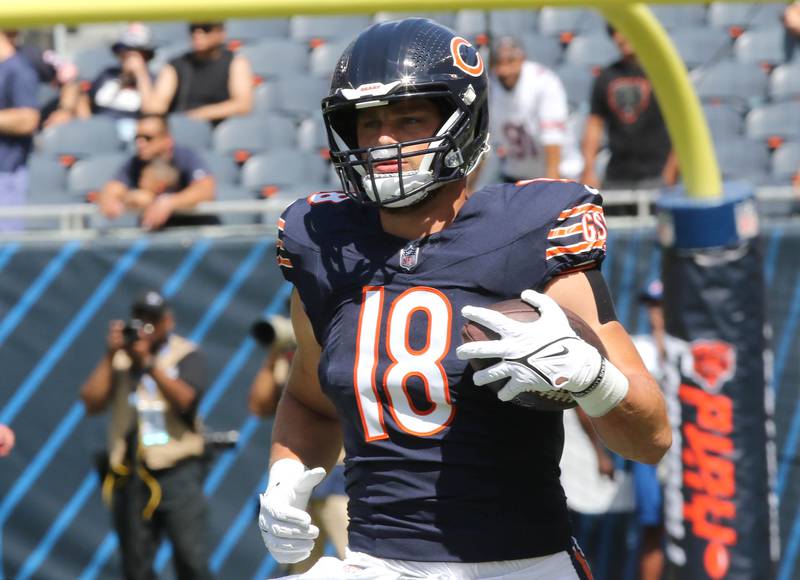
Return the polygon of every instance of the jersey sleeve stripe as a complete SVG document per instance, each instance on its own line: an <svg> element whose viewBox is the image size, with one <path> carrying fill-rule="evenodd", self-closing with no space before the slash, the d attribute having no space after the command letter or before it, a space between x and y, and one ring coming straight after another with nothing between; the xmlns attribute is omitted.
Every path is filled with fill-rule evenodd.
<svg viewBox="0 0 800 580"><path fill-rule="evenodd" d="M602 212L602 206L592 203L585 203L569 209L563 211L559 214L558 221L562 221L575 216L583 214L590 211L598 212Z"/></svg>
<svg viewBox="0 0 800 580"><path fill-rule="evenodd" d="M582 232L583 227L582 223L578 223L570 226L565 226L551 229L548 235L548 239L555 239L568 237Z"/></svg>
<svg viewBox="0 0 800 580"><path fill-rule="evenodd" d="M284 230L285 225L285 221L283 218L279 218L277 222L277 227L279 231L283 232Z"/></svg>
<svg viewBox="0 0 800 580"><path fill-rule="evenodd" d="M293 265L290 258L280 257L277 257L277 262L279 266L287 268L293 268Z"/></svg>
<svg viewBox="0 0 800 580"><path fill-rule="evenodd" d="M597 240L592 242L583 242L566 246L559 246L548 248L545 253L546 259L550 259L560 255L569 254L578 254L588 252L594 249L603 249L605 246L605 240Z"/></svg>

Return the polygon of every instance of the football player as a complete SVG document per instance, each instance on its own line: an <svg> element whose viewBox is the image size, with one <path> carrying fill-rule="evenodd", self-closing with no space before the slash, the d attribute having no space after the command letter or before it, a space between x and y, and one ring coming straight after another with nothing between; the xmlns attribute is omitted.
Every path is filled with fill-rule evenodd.
<svg viewBox="0 0 800 580"><path fill-rule="evenodd" d="M308 557L318 531L305 510L310 492L334 463L343 441L350 517L348 554L340 567L323 558L307 577L357 577L558 580L590 578L590 572L571 534L558 466L563 442L562 413L530 410L508 402L522 391L564 389L573 394L609 447L629 458L654 464L667 451L671 436L660 391L644 367L623 327L618 323L599 269L607 235L599 193L574 182L546 181L496 185L467 194L466 179L488 148L487 76L481 56L468 41L428 19L412 18L373 25L360 34L341 56L322 107L334 165L341 179L343 191L317 193L288 207L279 222L278 264L295 289L290 310L299 346L275 420L268 487L262 496L259 523L265 543L278 562L295 562ZM575 311L597 331L610 354L607 360L572 332L560 304ZM536 322L518 323L484 306L519 296L541 312ZM468 318L498 332L502 339L460 345L459 330ZM500 358L498 363L473 374L469 358ZM497 396L483 385L504 377L510 379Z"/></svg>

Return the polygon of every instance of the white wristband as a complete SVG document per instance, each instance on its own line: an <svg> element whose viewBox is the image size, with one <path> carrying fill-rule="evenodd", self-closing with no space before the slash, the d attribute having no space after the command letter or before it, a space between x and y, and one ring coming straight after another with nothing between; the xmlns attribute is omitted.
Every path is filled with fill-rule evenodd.
<svg viewBox="0 0 800 580"><path fill-rule="evenodd" d="M620 403L627 395L629 384L628 380L622 372L606 359L602 358L599 374L593 383L582 391L571 394L589 417L600 417L605 415Z"/></svg>

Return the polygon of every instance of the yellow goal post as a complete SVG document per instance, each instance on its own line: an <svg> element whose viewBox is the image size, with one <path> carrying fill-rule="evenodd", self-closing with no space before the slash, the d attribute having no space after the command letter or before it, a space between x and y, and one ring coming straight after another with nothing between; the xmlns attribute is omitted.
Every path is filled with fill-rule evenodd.
<svg viewBox="0 0 800 580"><path fill-rule="evenodd" d="M666 32L645 4L628 0L405 0L401 3L385 0L118 0L99 2L95 0L9 0L0 3L0 28L16 28L63 24L122 21L181 20L198 21L231 18L286 17L298 14L318 15L371 13L400 9L404 12L456 11L464 9L530 9L542 6L594 8L632 42L641 63L652 83L663 113L681 169L683 184L688 194L696 198L716 198L722 195L722 181L708 126L684 64ZM676 0L651 0L651 3L676 3ZM677 3L697 3L687 0L677 0Z"/></svg>

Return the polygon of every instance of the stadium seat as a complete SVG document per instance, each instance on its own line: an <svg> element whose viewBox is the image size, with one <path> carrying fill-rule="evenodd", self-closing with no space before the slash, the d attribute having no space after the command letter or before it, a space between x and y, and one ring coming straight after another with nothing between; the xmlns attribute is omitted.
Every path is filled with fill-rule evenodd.
<svg viewBox="0 0 800 580"><path fill-rule="evenodd" d="M258 82L268 81L285 76L302 74L308 70L309 50L305 45L290 39L280 38L272 38L255 44L242 47L238 52L247 58L250 63Z"/></svg>
<svg viewBox="0 0 800 580"><path fill-rule="evenodd" d="M72 194L91 201L102 188L105 183L113 178L129 156L122 153L107 153L97 155L77 161L70 170L67 179L67 189Z"/></svg>
<svg viewBox="0 0 800 580"><path fill-rule="evenodd" d="M605 21L596 11L587 9L543 7L540 12L538 20L539 32L558 37L565 43L570 42L575 35L590 32L599 32L605 29Z"/></svg>
<svg viewBox="0 0 800 580"><path fill-rule="evenodd" d="M310 56L309 68L312 75L329 81L332 75L339 58L350 43L350 40L338 40L323 43L312 50Z"/></svg>
<svg viewBox="0 0 800 580"><path fill-rule="evenodd" d="M208 166L211 173L216 179L218 187L222 184L226 184L230 185L239 183L239 167L230 155L207 149L196 151L202 158Z"/></svg>
<svg viewBox="0 0 800 580"><path fill-rule="evenodd" d="M255 44L267 39L279 37L288 37L289 29L289 22L288 18L271 18L267 19L231 19L226 22L225 26L228 43L228 47L234 50L238 49L241 45Z"/></svg>
<svg viewBox="0 0 800 580"><path fill-rule="evenodd" d="M786 5L785 3L754 3L750 4L744 3L712 2L709 7L707 19L711 27L726 31L735 38L745 30L760 28L772 28L779 27L782 19L782 15Z"/></svg>
<svg viewBox="0 0 800 580"><path fill-rule="evenodd" d="M269 197L282 190L305 190L307 194L327 187L328 163L316 154L296 149L285 148L253 155L242 167L241 180L243 186L262 197Z"/></svg>
<svg viewBox="0 0 800 580"><path fill-rule="evenodd" d="M159 47L163 47L180 42L188 46L191 40L189 29L189 23L180 21L163 21L159 22L151 22L147 24L151 34L151 41L154 46Z"/></svg>
<svg viewBox="0 0 800 580"><path fill-rule="evenodd" d="M28 199L57 196L61 195L63 197L67 184L67 168L55 158L50 156L38 153L33 153L28 160L29 180Z"/></svg>
<svg viewBox="0 0 800 580"><path fill-rule="evenodd" d="M550 68L554 67L561 63L563 55L563 50L558 38L551 36L535 33L530 33L521 37L521 41L524 47L527 57Z"/></svg>
<svg viewBox="0 0 800 580"><path fill-rule="evenodd" d="M115 121L109 117L101 116L95 116L88 119L77 119L65 124L49 127L41 132L38 140L41 151L48 154L59 157L62 163L67 166L71 165L75 160L93 155L118 151L123 148L123 144L118 135Z"/></svg>
<svg viewBox="0 0 800 580"><path fill-rule="evenodd" d="M271 83L266 83L264 87L259 87L256 93L257 111L272 111L291 116L299 120L318 113L320 109L321 99L329 93L330 80L308 76L288 76L277 79Z"/></svg>
<svg viewBox="0 0 800 580"><path fill-rule="evenodd" d="M743 179L755 183L760 183L769 179L769 151L765 143L744 138L737 139L729 138L722 141L715 142L715 147L720 168L724 179Z"/></svg>
<svg viewBox="0 0 800 580"><path fill-rule="evenodd" d="M762 68L756 65L726 60L705 68L695 70L692 76L697 93L701 100L708 102L720 102L735 103L744 109L760 104L766 96L768 81L768 76Z"/></svg>
<svg viewBox="0 0 800 580"><path fill-rule="evenodd" d="M771 161L771 173L773 178L782 181L789 181L800 172L800 142L793 142L789 143L785 143L774 152Z"/></svg>
<svg viewBox="0 0 800 580"><path fill-rule="evenodd" d="M79 80L91 82L105 69L114 66L118 66L119 62L108 46L95 46L83 50L75 54L73 61L78 69Z"/></svg>
<svg viewBox="0 0 800 580"><path fill-rule="evenodd" d="M308 43L313 46L322 41L340 39L353 39L372 23L371 17L364 15L320 16L296 15L290 18L290 27L289 36L296 40Z"/></svg>
<svg viewBox="0 0 800 580"><path fill-rule="evenodd" d="M588 67L569 64L565 64L556 68L555 72L562 82L566 90L570 107L572 110L588 108L591 94L591 90L594 82L594 77Z"/></svg>
<svg viewBox="0 0 800 580"><path fill-rule="evenodd" d="M564 56L564 62L581 66L596 67L603 67L619 59L620 55L616 45L605 33L596 32L591 34L577 35L567 47Z"/></svg>
<svg viewBox="0 0 800 580"><path fill-rule="evenodd" d="M723 103L715 104L707 103L703 105L703 111L713 138L716 139L721 139L729 137L740 137L743 131L743 117L739 110L732 105Z"/></svg>
<svg viewBox="0 0 800 580"><path fill-rule="evenodd" d="M741 62L757 64L765 68L765 70L770 70L784 61L784 40L782 32L771 29L753 30L745 32L737 38L734 44L734 53L737 60Z"/></svg>
<svg viewBox="0 0 800 580"><path fill-rule="evenodd" d="M458 33L470 39L485 38L488 30L486 12L482 10L472 9L464 9L457 12L455 18L454 30L458 30Z"/></svg>
<svg viewBox="0 0 800 580"><path fill-rule="evenodd" d="M409 17L419 17L428 18L440 24L455 30L456 13L447 11L421 12L385 11L379 11L374 16L374 22L383 22L403 19Z"/></svg>
<svg viewBox="0 0 800 580"><path fill-rule="evenodd" d="M312 116L302 121L299 126L297 132L297 145L302 150L315 153L326 159L329 157L329 145L326 128L320 116Z"/></svg>
<svg viewBox="0 0 800 580"><path fill-rule="evenodd" d="M675 4L656 4L648 6L660 22L665 29L670 30L680 27L701 27L705 25L706 11L705 6L698 4L689 4L685 5Z"/></svg>
<svg viewBox="0 0 800 580"><path fill-rule="evenodd" d="M784 102L760 106L750 111L745 120L745 133L749 138L767 143L771 148L776 149L785 141L800 139L800 102Z"/></svg>
<svg viewBox="0 0 800 580"><path fill-rule="evenodd" d="M671 31L670 35L681 57L688 68L692 68L714 62L729 57L731 50L731 39L725 31L706 27L698 27L690 28L678 28Z"/></svg>
<svg viewBox="0 0 800 580"><path fill-rule="evenodd" d="M529 10L491 10L488 14L488 31L491 38L495 38L507 35L514 36L520 38L537 32L538 17L539 12L530 8Z"/></svg>
<svg viewBox="0 0 800 580"><path fill-rule="evenodd" d="M273 148L289 148L294 147L296 129L293 120L275 115L254 116L229 118L215 128L213 138L213 147L215 151L231 156L238 163L243 163L255 154Z"/></svg>
<svg viewBox="0 0 800 580"><path fill-rule="evenodd" d="M769 96L772 101L780 101L793 99L795 100L800 99L800 61L795 61L777 67L771 72L769 83Z"/></svg>
<svg viewBox="0 0 800 580"><path fill-rule="evenodd" d="M196 119L180 114L173 114L169 116L169 126L172 137L177 144L197 149L205 149L211 147L212 139L212 126L206 121Z"/></svg>

